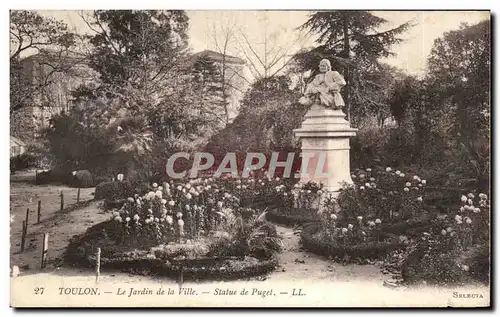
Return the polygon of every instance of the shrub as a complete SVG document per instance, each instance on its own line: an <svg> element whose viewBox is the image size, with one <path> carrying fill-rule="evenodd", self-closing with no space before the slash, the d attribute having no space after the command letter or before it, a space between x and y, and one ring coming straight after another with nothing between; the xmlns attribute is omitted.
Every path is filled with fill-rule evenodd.
<svg viewBox="0 0 500 317"><path fill-rule="evenodd" d="M113 200L126 198L134 195L134 188L129 182L125 181L117 181L115 182L109 182L101 183L96 186L95 194L94 198L97 200L104 199L108 199Z"/></svg>
<svg viewBox="0 0 500 317"><path fill-rule="evenodd" d="M401 222L410 219L421 219L427 216L426 207L424 199L426 190L427 181L416 175L410 176L398 170L395 171L389 167L385 168L370 168L355 170L351 176L354 183L353 185L344 185L342 190L337 200L341 210L339 215L340 221L354 223L359 215L365 219L379 219L384 223L390 223Z"/></svg>
<svg viewBox="0 0 500 317"><path fill-rule="evenodd" d="M36 157L33 155L29 153L25 153L10 158L10 166L11 172L28 168L33 167L36 165Z"/></svg>
<svg viewBox="0 0 500 317"><path fill-rule="evenodd" d="M426 281L430 283L445 284L461 284L468 283L472 280L477 280L487 284L489 280L489 259L490 203L486 195L482 193L477 195L471 193L462 196L460 200L462 205L456 214L452 213L438 218L432 231L424 233L422 238L408 255L403 266L403 276L407 282Z"/></svg>
<svg viewBox="0 0 500 317"><path fill-rule="evenodd" d="M70 185L76 187L80 188L84 188L93 187L94 185L93 178L91 172L87 170L80 170L72 172L72 176L70 181Z"/></svg>

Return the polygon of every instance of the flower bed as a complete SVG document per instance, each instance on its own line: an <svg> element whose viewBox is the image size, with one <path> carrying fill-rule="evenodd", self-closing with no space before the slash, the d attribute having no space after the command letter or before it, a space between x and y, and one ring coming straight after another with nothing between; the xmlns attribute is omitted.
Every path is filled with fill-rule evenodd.
<svg viewBox="0 0 500 317"><path fill-rule="evenodd" d="M228 279L248 277L265 274L275 269L277 265L277 260L273 255L266 257L259 257L263 253L255 253L251 256L243 255L237 256L215 255L214 249L220 250L222 237L215 236L194 241L184 241L180 243L175 242L165 245L154 245L146 240L138 240L133 243L123 244L115 244L118 233L112 219L89 228L84 235L72 237L64 256L65 263L73 266L94 267L96 262L96 249L101 247L101 269L120 270L138 274L149 274L176 277L182 265L184 279Z"/></svg>
<svg viewBox="0 0 500 317"><path fill-rule="evenodd" d="M323 223L310 223L304 226L301 235L301 241L303 248L316 254L331 257L337 260L356 259L379 259L383 257L394 250L404 248L406 245L395 237L379 231L378 235L373 234L378 238L359 242L349 242L349 240L337 239L328 229Z"/></svg>

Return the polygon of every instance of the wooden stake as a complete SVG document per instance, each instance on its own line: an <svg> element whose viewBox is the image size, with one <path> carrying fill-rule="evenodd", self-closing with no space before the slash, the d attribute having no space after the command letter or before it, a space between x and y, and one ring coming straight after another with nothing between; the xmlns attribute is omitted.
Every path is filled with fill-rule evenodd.
<svg viewBox="0 0 500 317"><path fill-rule="evenodd" d="M37 216L37 223L40 223L41 213L41 200L38 201Z"/></svg>
<svg viewBox="0 0 500 317"><path fill-rule="evenodd" d="M29 208L27 208L26 215L26 220L25 218L26 227L28 225L29 221L29 210L30 212Z"/></svg>
<svg viewBox="0 0 500 317"><path fill-rule="evenodd" d="M27 232L27 226L26 221L23 221L22 226L22 233L21 248L21 252L24 252L25 247L25 243Z"/></svg>
<svg viewBox="0 0 500 317"><path fill-rule="evenodd" d="M78 188L77 195L77 203L79 203L80 197L80 188Z"/></svg>
<svg viewBox="0 0 500 317"><path fill-rule="evenodd" d="M49 234L47 233L44 234L42 250L41 265L41 269L45 268L46 266L48 250L48 242Z"/></svg>
<svg viewBox="0 0 500 317"><path fill-rule="evenodd" d="M100 271L100 262L101 252L101 248L97 248L96 263L96 283L100 282L99 281Z"/></svg>
<svg viewBox="0 0 500 317"><path fill-rule="evenodd" d="M60 195L61 199L60 206L60 211L63 211L64 207L64 194L62 190Z"/></svg>
<svg viewBox="0 0 500 317"><path fill-rule="evenodd" d="M179 278L178 276L179 289L181 289L183 285L183 266L181 263L179 270Z"/></svg>

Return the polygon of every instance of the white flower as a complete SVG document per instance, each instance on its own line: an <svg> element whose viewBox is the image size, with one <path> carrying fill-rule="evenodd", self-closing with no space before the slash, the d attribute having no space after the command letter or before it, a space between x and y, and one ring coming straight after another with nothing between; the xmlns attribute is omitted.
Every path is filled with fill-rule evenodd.
<svg viewBox="0 0 500 317"><path fill-rule="evenodd" d="M317 193L319 195L320 195L324 192L322 190L318 190Z"/></svg>
<svg viewBox="0 0 500 317"><path fill-rule="evenodd" d="M369 188L372 186L368 183L365 183L365 187Z"/></svg>
<svg viewBox="0 0 500 317"><path fill-rule="evenodd" d="M375 221L376 224L381 224L381 221L378 217Z"/></svg>
<svg viewBox="0 0 500 317"><path fill-rule="evenodd" d="M155 222L159 222L159 218L157 217L155 217L154 220Z"/></svg>
<svg viewBox="0 0 500 317"><path fill-rule="evenodd" d="M408 187L412 186L411 185L411 183L410 182L406 182L405 186Z"/></svg>
<svg viewBox="0 0 500 317"><path fill-rule="evenodd" d="M370 180L372 182L376 181L375 180L375 178L371 177Z"/></svg>
<svg viewBox="0 0 500 317"><path fill-rule="evenodd" d="M162 199L161 202L161 204L165 205L167 202L167 200L166 199Z"/></svg>
<svg viewBox="0 0 500 317"><path fill-rule="evenodd" d="M183 189L181 185L178 185L177 188L178 191L182 191L182 189Z"/></svg>
<svg viewBox="0 0 500 317"><path fill-rule="evenodd" d="M140 219L139 215L137 214L136 213L133 217L134 220L137 221Z"/></svg>
<svg viewBox="0 0 500 317"><path fill-rule="evenodd" d="M185 208L188 212L191 208L190 205L186 205Z"/></svg>
<svg viewBox="0 0 500 317"><path fill-rule="evenodd" d="M457 214L455 217L455 219L457 222L462 221L462 217L461 216Z"/></svg>
<svg viewBox="0 0 500 317"><path fill-rule="evenodd" d="M353 229L353 225L352 224L348 224L348 229L351 230Z"/></svg>
<svg viewBox="0 0 500 317"><path fill-rule="evenodd" d="M200 193L196 191L192 194L195 196L199 196L200 194Z"/></svg>
<svg viewBox="0 0 500 317"><path fill-rule="evenodd" d="M189 193L188 194L187 192L186 197L189 201L192 197L193 196Z"/></svg>
<svg viewBox="0 0 500 317"><path fill-rule="evenodd" d="M149 200L153 199L155 196L155 192L151 191L146 195L146 199Z"/></svg>
<svg viewBox="0 0 500 317"><path fill-rule="evenodd" d="M463 203L467 202L467 197L464 195L461 196L461 200Z"/></svg>
<svg viewBox="0 0 500 317"><path fill-rule="evenodd" d="M167 203L171 206L174 206L175 204L176 203L172 200L171 200Z"/></svg>
<svg viewBox="0 0 500 317"><path fill-rule="evenodd" d="M418 186L419 187L423 187L423 185L419 183Z"/></svg>
<svg viewBox="0 0 500 317"><path fill-rule="evenodd" d="M241 185L237 185L236 187L237 189L241 189Z"/></svg>
<svg viewBox="0 0 500 317"><path fill-rule="evenodd" d="M375 222L374 221L370 221L369 220L368 225L371 227L375 226Z"/></svg>
<svg viewBox="0 0 500 317"><path fill-rule="evenodd" d="M479 213L481 211L480 208L477 207L473 209L474 214L475 213Z"/></svg>
<svg viewBox="0 0 500 317"><path fill-rule="evenodd" d="M371 172L373 170L371 168L367 168L366 170L367 172Z"/></svg>
<svg viewBox="0 0 500 317"><path fill-rule="evenodd" d="M361 232L363 236L366 236L366 233L363 231Z"/></svg>
<svg viewBox="0 0 500 317"><path fill-rule="evenodd" d="M399 176L401 173L399 170L396 170L395 174Z"/></svg>
<svg viewBox="0 0 500 317"><path fill-rule="evenodd" d="M446 235L447 232L444 228L441 232L442 235Z"/></svg>
<svg viewBox="0 0 500 317"><path fill-rule="evenodd" d="M146 225L147 224L151 223L151 219L150 218L146 218L145 221Z"/></svg>
<svg viewBox="0 0 500 317"><path fill-rule="evenodd" d="M363 190L366 188L364 186L359 186L361 187L358 189Z"/></svg>
<svg viewBox="0 0 500 317"><path fill-rule="evenodd" d="M450 227L449 227L447 228L446 229L447 232L451 232L454 230Z"/></svg>
<svg viewBox="0 0 500 317"><path fill-rule="evenodd" d="M404 173L400 173L399 176L401 177L405 177L405 174Z"/></svg>
<svg viewBox="0 0 500 317"><path fill-rule="evenodd" d="M173 222L173 218L169 215L166 216L166 221L168 224L172 224Z"/></svg>
<svg viewBox="0 0 500 317"><path fill-rule="evenodd" d="M468 204L472 206L473 204L473 200L472 199L468 199L467 202Z"/></svg>
<svg viewBox="0 0 500 317"><path fill-rule="evenodd" d="M450 235L452 238L456 233L455 232L451 232Z"/></svg>
<svg viewBox="0 0 500 317"><path fill-rule="evenodd" d="M422 196L421 196L417 198L417 201L422 202L423 200Z"/></svg>
<svg viewBox="0 0 500 317"><path fill-rule="evenodd" d="M183 215L182 212L177 212L176 216L178 217L176 218L182 218Z"/></svg>
<svg viewBox="0 0 500 317"><path fill-rule="evenodd" d="M170 188L170 184L166 182L165 181L164 186L166 189Z"/></svg>
<svg viewBox="0 0 500 317"><path fill-rule="evenodd" d="M461 266L462 270L467 271L469 271L469 266L465 265L463 265Z"/></svg>
<svg viewBox="0 0 500 317"><path fill-rule="evenodd" d="M300 186L298 183L294 185L294 188L299 188Z"/></svg>
<svg viewBox="0 0 500 317"><path fill-rule="evenodd" d="M344 234L348 232L348 229L346 228L342 228L342 233Z"/></svg>
<svg viewBox="0 0 500 317"><path fill-rule="evenodd" d="M352 174L351 177L353 179L357 178L356 177L356 175Z"/></svg>
<svg viewBox="0 0 500 317"><path fill-rule="evenodd" d="M471 224L472 223L472 219L468 217L465 217L465 221L467 224Z"/></svg>
<svg viewBox="0 0 500 317"><path fill-rule="evenodd" d="M475 198L473 197L475 197L473 193L469 193L467 196L468 198L473 199Z"/></svg>
<svg viewBox="0 0 500 317"><path fill-rule="evenodd" d="M153 185L153 188L157 188L158 186L158 184L157 183L153 183L152 187Z"/></svg>
<svg viewBox="0 0 500 317"><path fill-rule="evenodd" d="M152 209L148 209L148 213L151 214L153 214L153 210Z"/></svg>
<svg viewBox="0 0 500 317"><path fill-rule="evenodd" d="M487 199L487 195L483 193L481 193L478 195L482 200L486 200Z"/></svg>
<svg viewBox="0 0 500 317"><path fill-rule="evenodd" d="M408 187L406 187L403 189L405 192L409 192L410 191Z"/></svg>
<svg viewBox="0 0 500 317"><path fill-rule="evenodd" d="M130 217L126 217L125 220L127 222L131 221L130 220Z"/></svg>
<svg viewBox="0 0 500 317"><path fill-rule="evenodd" d="M278 178L277 176L275 179L276 182L279 182L280 180L279 176Z"/></svg>
<svg viewBox="0 0 500 317"><path fill-rule="evenodd" d="M223 204L220 200L219 202L218 200L217 205L219 208L222 208Z"/></svg>
<svg viewBox="0 0 500 317"><path fill-rule="evenodd" d="M386 172L391 172L392 171L391 167L387 167L386 170Z"/></svg>
<svg viewBox="0 0 500 317"><path fill-rule="evenodd" d="M158 186L158 190L161 191L163 191L163 187L162 186Z"/></svg>
<svg viewBox="0 0 500 317"><path fill-rule="evenodd" d="M178 225L181 227L185 226L184 225L184 221L181 219L178 220Z"/></svg>
<svg viewBox="0 0 500 317"><path fill-rule="evenodd" d="M162 197L162 191L158 190L155 194L156 197L161 199Z"/></svg>
<svg viewBox="0 0 500 317"><path fill-rule="evenodd" d="M118 174L117 176L117 180L121 182L122 180L123 182L124 176L123 174L122 174Z"/></svg>
<svg viewBox="0 0 500 317"><path fill-rule="evenodd" d="M362 216L358 216L357 219L357 220L361 222L363 218Z"/></svg>
<svg viewBox="0 0 500 317"><path fill-rule="evenodd" d="M330 217L332 220L337 220L337 216L335 214L331 214Z"/></svg>
<svg viewBox="0 0 500 317"><path fill-rule="evenodd" d="M130 197L129 196L127 200L132 203L134 203L135 199L134 201L134 198Z"/></svg>
<svg viewBox="0 0 500 317"><path fill-rule="evenodd" d="M307 194L311 194L311 190L307 190L306 194L307 192Z"/></svg>
<svg viewBox="0 0 500 317"><path fill-rule="evenodd" d="M185 185L186 189L188 189L188 190L192 187L190 183L189 183Z"/></svg>
<svg viewBox="0 0 500 317"><path fill-rule="evenodd" d="M285 196L289 195L285 192L282 194Z"/></svg>
<svg viewBox="0 0 500 317"><path fill-rule="evenodd" d="M424 185L426 184L426 180L424 179L420 181L422 182L421 183Z"/></svg>
<svg viewBox="0 0 500 317"><path fill-rule="evenodd" d="M362 179L366 177L365 176L364 174L360 174L360 176L358 176Z"/></svg>

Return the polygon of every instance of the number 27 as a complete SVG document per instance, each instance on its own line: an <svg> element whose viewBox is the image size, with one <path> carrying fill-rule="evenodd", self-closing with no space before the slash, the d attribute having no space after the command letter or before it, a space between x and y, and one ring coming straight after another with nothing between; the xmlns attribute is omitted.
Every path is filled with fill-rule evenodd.
<svg viewBox="0 0 500 317"><path fill-rule="evenodd" d="M34 289L34 293L37 295L43 295L44 289L44 287L37 287Z"/></svg>

